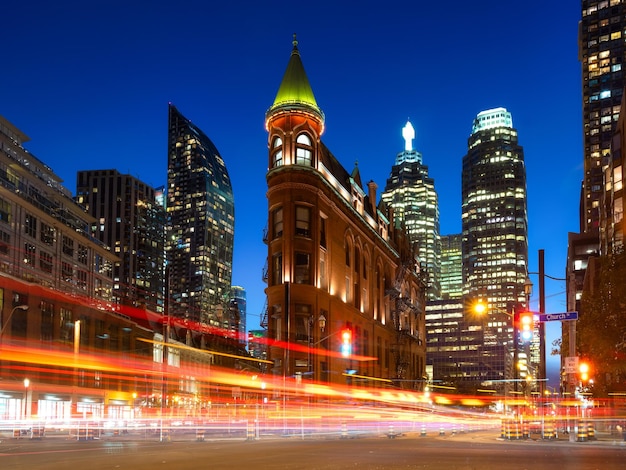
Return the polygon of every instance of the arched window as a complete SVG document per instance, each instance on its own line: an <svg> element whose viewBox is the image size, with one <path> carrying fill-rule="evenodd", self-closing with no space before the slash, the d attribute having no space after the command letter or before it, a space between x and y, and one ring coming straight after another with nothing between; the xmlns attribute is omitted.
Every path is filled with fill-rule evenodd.
<svg viewBox="0 0 626 470"><path fill-rule="evenodd" d="M283 165L283 147L282 149L283 142L280 137L276 137L273 142L272 147L272 167L277 167Z"/></svg>
<svg viewBox="0 0 626 470"><path fill-rule="evenodd" d="M296 140L296 164L300 165L311 166L312 147L311 140L309 136L305 134L299 134Z"/></svg>

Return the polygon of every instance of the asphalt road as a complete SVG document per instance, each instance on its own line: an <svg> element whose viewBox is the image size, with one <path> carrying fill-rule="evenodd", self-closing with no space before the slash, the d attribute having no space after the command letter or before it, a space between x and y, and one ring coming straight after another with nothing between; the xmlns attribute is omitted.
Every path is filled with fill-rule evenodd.
<svg viewBox="0 0 626 470"><path fill-rule="evenodd" d="M154 470L159 468L176 470L223 469L252 470L277 469L400 469L475 470L557 469L561 470L612 469L626 469L626 443L618 441L577 443L560 441L505 441L498 439L491 432L448 437L422 437L409 435L391 439L380 437L317 439L302 440L294 437L279 439L256 440L188 441L160 442L156 441L108 440L80 442L65 440L4 440L0 445L0 469L85 470L113 469Z"/></svg>

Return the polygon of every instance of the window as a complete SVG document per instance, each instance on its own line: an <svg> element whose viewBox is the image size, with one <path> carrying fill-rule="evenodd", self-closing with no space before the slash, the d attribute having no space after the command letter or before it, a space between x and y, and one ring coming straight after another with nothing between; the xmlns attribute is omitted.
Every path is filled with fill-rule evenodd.
<svg viewBox="0 0 626 470"><path fill-rule="evenodd" d="M295 341L304 341L308 342L311 339L309 335L311 314L311 306L306 304L295 304Z"/></svg>
<svg viewBox="0 0 626 470"><path fill-rule="evenodd" d="M54 312L54 306L51 302L41 301L40 307L41 309L41 326L40 337L42 341L51 341L53 338Z"/></svg>
<svg viewBox="0 0 626 470"><path fill-rule="evenodd" d="M272 167L277 167L283 165L283 151L282 147L283 143L281 137L276 137L273 142L272 147Z"/></svg>
<svg viewBox="0 0 626 470"><path fill-rule="evenodd" d="M310 208L302 206L296 206L296 219L295 234L299 236L310 237Z"/></svg>
<svg viewBox="0 0 626 470"><path fill-rule="evenodd" d="M310 284L310 268L309 263L310 257L308 253L295 253L295 277L294 282L298 284Z"/></svg>
<svg viewBox="0 0 626 470"><path fill-rule="evenodd" d="M63 236L63 247L62 249L64 254L73 257L74 253L74 240L64 235Z"/></svg>
<svg viewBox="0 0 626 470"><path fill-rule="evenodd" d="M40 237L41 242L47 245L52 246L54 242L55 236L54 232L54 228L42 222L40 225L41 230Z"/></svg>
<svg viewBox="0 0 626 470"><path fill-rule="evenodd" d="M61 268L62 270L62 279L66 282L72 282L73 274L73 269L72 264L66 262L62 262Z"/></svg>
<svg viewBox="0 0 626 470"><path fill-rule="evenodd" d="M274 210L273 217L273 239L278 238L282 236L283 232L283 208L279 208Z"/></svg>
<svg viewBox="0 0 626 470"><path fill-rule="evenodd" d="M29 243L25 243L24 248L24 263L33 266L35 265L36 247L33 245Z"/></svg>
<svg viewBox="0 0 626 470"><path fill-rule="evenodd" d="M323 248L327 248L326 235L326 217L322 216L320 218L320 246Z"/></svg>
<svg viewBox="0 0 626 470"><path fill-rule="evenodd" d="M9 249L11 242L11 238L10 234L0 231L0 254L7 255L9 254Z"/></svg>
<svg viewBox="0 0 626 470"><path fill-rule="evenodd" d="M78 270L76 271L77 283L77 287L81 289L86 290L87 288L87 272L82 270Z"/></svg>
<svg viewBox="0 0 626 470"><path fill-rule="evenodd" d="M9 223L11 222L11 206L9 202L4 200L5 199L0 199L0 222Z"/></svg>
<svg viewBox="0 0 626 470"><path fill-rule="evenodd" d="M78 244L77 255L77 261L81 263L86 265L87 264L88 256L88 251L87 247L81 244Z"/></svg>
<svg viewBox="0 0 626 470"><path fill-rule="evenodd" d="M28 235L34 238L36 238L37 232L37 219L33 216L29 214L26 214L25 218L24 227L24 232Z"/></svg>
<svg viewBox="0 0 626 470"><path fill-rule="evenodd" d="M52 273L53 263L53 259L52 254L42 251L40 251L40 259L39 257L40 267L41 271L49 274Z"/></svg>
<svg viewBox="0 0 626 470"><path fill-rule="evenodd" d="M319 269L319 277L320 275L319 284L320 289L328 290L328 279L326 271L327 271L326 264L327 264L326 259L326 253L324 250L320 250Z"/></svg>
<svg viewBox="0 0 626 470"><path fill-rule="evenodd" d="M68 342L72 340L73 336L73 331L74 325L72 317L72 311L68 309L61 307L59 314L59 322L58 320L61 341Z"/></svg>
<svg viewBox="0 0 626 470"><path fill-rule="evenodd" d="M272 313L271 317L274 321L274 325L275 333L274 337L278 340L282 340L282 307L279 303L271 307L271 311Z"/></svg>
<svg viewBox="0 0 626 470"><path fill-rule="evenodd" d="M282 253L277 253L273 255L272 264L272 285L277 285L283 283L282 272Z"/></svg>
<svg viewBox="0 0 626 470"><path fill-rule="evenodd" d="M312 152L311 141L309 137L305 134L301 134L297 137L296 144L296 164L300 165L311 166L311 158Z"/></svg>

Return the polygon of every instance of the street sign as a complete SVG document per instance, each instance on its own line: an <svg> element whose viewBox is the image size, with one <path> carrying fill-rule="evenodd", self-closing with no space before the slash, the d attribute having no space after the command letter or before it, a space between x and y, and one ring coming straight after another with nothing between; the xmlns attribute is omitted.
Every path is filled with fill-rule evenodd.
<svg viewBox="0 0 626 470"><path fill-rule="evenodd" d="M539 315L539 322L560 321L569 321L578 319L578 312L563 312L565 313L542 314Z"/></svg>
<svg viewBox="0 0 626 470"><path fill-rule="evenodd" d="M565 373L569 374L573 374L577 373L578 369L579 358L576 356L572 356L574 357L567 357L563 358L565 359L564 363Z"/></svg>

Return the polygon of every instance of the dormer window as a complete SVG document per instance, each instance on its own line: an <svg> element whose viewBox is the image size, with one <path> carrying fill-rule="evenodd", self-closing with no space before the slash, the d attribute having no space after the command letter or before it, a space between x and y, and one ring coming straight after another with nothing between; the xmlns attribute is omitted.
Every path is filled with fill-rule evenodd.
<svg viewBox="0 0 626 470"><path fill-rule="evenodd" d="M283 165L283 142L280 137L276 137L273 141L272 146L272 167L277 167Z"/></svg>
<svg viewBox="0 0 626 470"><path fill-rule="evenodd" d="M296 164L300 165L311 166L312 147L311 140L309 136L305 134L301 134L297 137L296 144Z"/></svg>

